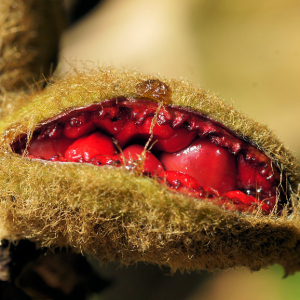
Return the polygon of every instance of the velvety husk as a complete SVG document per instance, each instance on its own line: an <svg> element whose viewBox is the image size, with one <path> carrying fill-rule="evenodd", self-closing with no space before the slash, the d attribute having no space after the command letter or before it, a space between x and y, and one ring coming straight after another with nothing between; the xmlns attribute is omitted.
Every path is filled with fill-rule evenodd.
<svg viewBox="0 0 300 300"><path fill-rule="evenodd" d="M50 247L69 246L76 251L92 254L102 261L118 261L125 264L140 261L169 265L174 270L179 269L183 270L204 269L210 270L241 266L254 270L276 263L282 264L288 275L300 269L300 226L298 206L295 193L291 193L293 213L288 215L285 209L281 216L271 215L267 216L258 211L254 214L231 212L208 202L172 192L152 179L120 168L100 167L85 164L63 163L54 163L30 160L13 153L8 145L16 138L24 133L30 136L37 126L49 119L72 108L79 107L117 97L124 96L130 98L142 97L141 90L137 88L138 84L153 77L140 75L134 72L119 72L111 69L83 70L76 69L73 73L56 80L41 93L30 96L22 96L16 103L14 113L0 122L1 141L0 172L0 238L16 239L25 238L35 241L40 245ZM299 180L297 161L275 136L265 127L249 119L213 95L195 87L184 81L159 79L171 88L171 99L164 99L165 103L198 111L223 124L241 137L252 142L267 154L291 184L288 189L296 191ZM161 101L156 96L148 101Z"/></svg>
<svg viewBox="0 0 300 300"><path fill-rule="evenodd" d="M45 1L31 0L0 0L0 35L1 39L0 48L0 95L5 91L12 91L23 88L27 89L31 84L47 77L52 73L55 68L57 60L58 44L60 34L64 26L62 8L62 1L58 0Z"/></svg>

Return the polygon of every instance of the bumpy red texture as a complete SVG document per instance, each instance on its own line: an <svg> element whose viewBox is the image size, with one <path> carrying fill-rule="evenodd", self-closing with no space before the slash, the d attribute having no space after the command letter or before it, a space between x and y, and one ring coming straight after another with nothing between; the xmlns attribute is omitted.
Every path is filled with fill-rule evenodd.
<svg viewBox="0 0 300 300"><path fill-rule="evenodd" d="M127 166L125 167L155 178L172 190L198 198L220 199L223 204L231 203L235 205L236 209L247 210L259 207L268 214L273 209L276 203L280 178L279 172L272 164L270 159L252 145L240 139L221 125L199 114L179 108L164 106L159 108L157 103L140 100L130 101L123 98L117 100L110 100L100 105L94 105L67 113L56 118L36 130L30 143L28 149L31 158L36 158L61 162L65 161L87 163L98 165ZM26 137L15 142L13 146L18 153L23 154Z"/></svg>

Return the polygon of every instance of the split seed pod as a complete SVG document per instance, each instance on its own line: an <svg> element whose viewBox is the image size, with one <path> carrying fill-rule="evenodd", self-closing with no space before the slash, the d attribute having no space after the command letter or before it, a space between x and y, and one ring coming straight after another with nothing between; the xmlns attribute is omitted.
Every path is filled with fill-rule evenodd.
<svg viewBox="0 0 300 300"><path fill-rule="evenodd" d="M140 75L134 72L120 72L108 69L78 71L55 80L44 91L25 98L26 104L1 121L0 191L0 237L10 240L27 239L47 248L68 247L75 251L92 254L101 261L116 261L125 264L141 261L170 266L172 270L221 269L242 266L255 270L277 263L282 265L288 275L300 269L299 243L300 239L299 212L296 193L299 180L297 161L267 128L249 119L213 95L184 82ZM183 152L193 153L190 145L207 154L209 159L196 158L198 154L191 154L188 167L183 160ZM213 152L219 154L220 160L212 160ZM198 179L196 169L206 171ZM183 168L178 171L171 168L175 164Z"/></svg>

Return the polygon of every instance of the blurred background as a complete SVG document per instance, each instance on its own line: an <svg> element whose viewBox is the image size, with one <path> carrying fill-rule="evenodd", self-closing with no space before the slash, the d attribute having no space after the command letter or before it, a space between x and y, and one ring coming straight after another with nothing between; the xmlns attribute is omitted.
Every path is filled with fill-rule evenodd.
<svg viewBox="0 0 300 300"><path fill-rule="evenodd" d="M133 69L148 74L159 74L166 77L184 78L204 89L213 91L220 97L233 104L247 115L269 126L296 155L300 158L300 85L298 81L300 77L300 1L296 0L184 0L101 0L64 0L69 17L69 26L64 35L61 46L60 69L63 73L74 66L80 66L82 62L89 66L111 66L121 69ZM255 273L242 270L222 272L211 275L205 273L168 276L169 271L151 266L138 265L124 270L109 266L101 270L105 277L113 279L113 287L95 299L185 299L191 300L252 299L292 300L300 298L300 274L283 279L284 271L278 266Z"/></svg>

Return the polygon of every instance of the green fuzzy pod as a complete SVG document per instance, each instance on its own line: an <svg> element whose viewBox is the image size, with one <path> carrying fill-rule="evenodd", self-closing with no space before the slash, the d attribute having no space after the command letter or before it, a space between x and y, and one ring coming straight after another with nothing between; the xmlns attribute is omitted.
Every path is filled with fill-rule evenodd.
<svg viewBox="0 0 300 300"><path fill-rule="evenodd" d="M22 97L22 102L16 102L14 113L0 121L0 237L11 240L28 239L48 248L69 247L75 251L92 254L101 261L117 261L123 264L128 264L141 261L170 266L173 271L202 269L211 270L244 266L254 271L277 263L282 265L288 275L300 270L300 223L296 192L299 181L299 168L296 160L275 136L265 127L247 118L228 104L218 99L213 95L195 87L184 81L167 80L162 78L146 76L133 72L120 72L112 69L78 70L54 80L43 92ZM208 202L170 191L155 180L121 168L99 167L87 164L60 163L32 160L14 153L9 145L20 136L26 135L30 138L34 130L49 119L69 110L123 96L131 99L144 97L151 101L182 107L201 113L222 124L263 151L281 171L287 180L287 188L290 192L293 212L289 214L284 210L280 216L263 214L259 211L251 214L231 211ZM157 89L146 88L145 83L152 81L169 87L167 94L157 93Z"/></svg>

